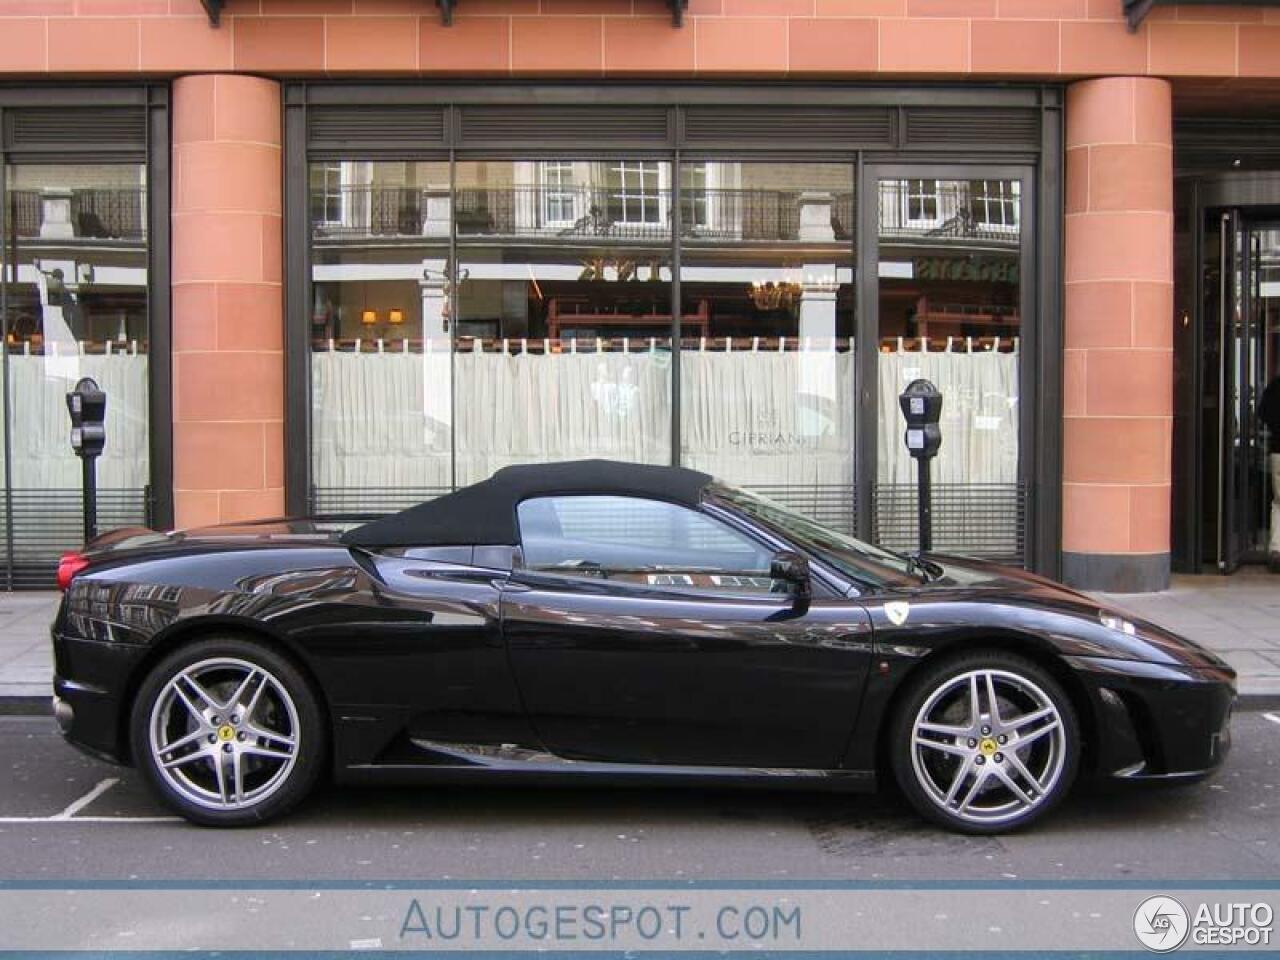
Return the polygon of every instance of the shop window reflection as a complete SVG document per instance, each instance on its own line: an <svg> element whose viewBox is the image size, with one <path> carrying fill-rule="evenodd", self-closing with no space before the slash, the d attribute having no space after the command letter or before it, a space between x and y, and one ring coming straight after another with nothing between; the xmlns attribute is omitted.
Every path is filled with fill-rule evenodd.
<svg viewBox="0 0 1280 960"><path fill-rule="evenodd" d="M506 464L598 456L659 464L672 460L672 416L680 416L678 461L774 496L833 526L854 530L855 312L853 167L847 163L743 162L699 156L678 164L649 158L565 156L419 163L347 161L312 166L314 480L317 509L390 508L485 477ZM896 398L906 379L927 375L947 394L946 440L935 470L939 491L996 491L958 501L1000 514L1000 521L955 530L958 549L1017 558L1022 503L1018 485L1021 182L903 178L879 182L879 341L869 344L880 367L876 524L884 541L909 547L910 531L881 508L912 482L911 464L901 454ZM681 303L672 304L672 231L679 203ZM673 349L680 350L679 411L673 411ZM949 521L943 508L938 523L941 544Z"/></svg>
<svg viewBox="0 0 1280 960"><path fill-rule="evenodd" d="M457 423L455 446L457 484L476 482L507 464L597 457L652 463L670 462L671 371L670 165L661 161L563 159L552 161L495 160L458 162L457 170L459 277L454 368Z"/></svg>
<svg viewBox="0 0 1280 960"><path fill-rule="evenodd" d="M879 436L874 532L879 542L906 549L914 545L914 464L902 444L898 394L910 381L922 377L933 381L943 394L942 447L932 467L935 493L935 544L939 549L1020 561L1023 501L1019 481L1019 378L1021 343L1021 182L1014 180L896 180L879 181Z"/></svg>
<svg viewBox="0 0 1280 960"><path fill-rule="evenodd" d="M312 466L314 507L322 512L392 508L450 489L453 416L449 319L449 167L447 162L397 162L346 160L339 163L314 163L310 169L311 201L312 298L309 318L312 344Z"/></svg>
<svg viewBox="0 0 1280 960"><path fill-rule="evenodd" d="M11 411L5 447L10 459L7 497L14 548L12 562L19 578L24 564L37 565L75 545L75 525L66 525L66 515L79 509L81 465L68 444L65 395L81 377L92 377L107 393L107 446L97 465L103 526L145 523L150 475L148 406L149 360L147 184L144 164L79 164L19 164L5 167L7 231L3 244L6 313L4 317L5 384Z"/></svg>
<svg viewBox="0 0 1280 960"><path fill-rule="evenodd" d="M685 318L681 342L681 461L730 482L757 489L844 530L853 530L854 351L853 216L852 168L842 164L798 163L746 163L709 161L690 165L695 174L684 177L681 288Z"/></svg>

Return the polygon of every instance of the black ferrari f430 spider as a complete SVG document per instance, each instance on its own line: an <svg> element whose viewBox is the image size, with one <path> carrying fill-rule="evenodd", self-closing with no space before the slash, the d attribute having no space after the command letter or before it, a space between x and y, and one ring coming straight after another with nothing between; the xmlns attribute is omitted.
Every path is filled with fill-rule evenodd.
<svg viewBox="0 0 1280 960"><path fill-rule="evenodd" d="M52 629L56 665L54 713L67 739L95 755L137 766L164 802L197 824L228 826L259 823L293 808L323 776L349 782L687 783L791 786L858 791L890 778L920 814L955 830L986 833L1024 826L1050 812L1080 774L1128 780L1191 781L1216 769L1229 749L1235 674L1222 660L1189 641L1022 570L943 555L901 556L834 531L760 496L688 469L588 461L509 467L480 483L388 516L367 521L279 520L165 533L136 529L113 532L64 559L58 575L66 592Z"/></svg>

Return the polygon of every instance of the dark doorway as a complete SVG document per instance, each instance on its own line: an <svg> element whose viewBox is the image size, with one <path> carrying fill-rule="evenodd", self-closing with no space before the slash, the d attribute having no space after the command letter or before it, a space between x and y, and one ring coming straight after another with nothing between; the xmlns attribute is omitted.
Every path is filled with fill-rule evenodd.
<svg viewBox="0 0 1280 960"><path fill-rule="evenodd" d="M1277 337L1280 333L1280 223L1252 216L1245 207L1206 211L1205 351L1202 396L1203 431L1202 468L1210 495L1202 505L1207 561L1224 573L1233 572L1240 564L1262 560L1266 556L1270 526L1269 438L1266 425L1259 415L1259 402L1265 388L1276 375Z"/></svg>
<svg viewBox="0 0 1280 960"><path fill-rule="evenodd" d="M1185 485L1193 472L1199 489L1191 518L1197 530L1183 558L1183 569L1207 569L1230 574L1244 564L1266 562L1269 553L1273 489L1270 451L1280 452L1280 438L1273 437L1258 408L1264 391L1280 371L1280 210L1271 206L1200 206L1196 216L1198 231L1198 301L1193 331L1180 331L1181 369L1187 372L1187 350L1194 350L1195 376L1182 383L1181 411L1187 413L1188 392L1194 396L1194 414L1183 417L1175 450L1175 472ZM1198 434L1198 443L1189 451L1186 433ZM1182 324L1192 319L1183 313Z"/></svg>

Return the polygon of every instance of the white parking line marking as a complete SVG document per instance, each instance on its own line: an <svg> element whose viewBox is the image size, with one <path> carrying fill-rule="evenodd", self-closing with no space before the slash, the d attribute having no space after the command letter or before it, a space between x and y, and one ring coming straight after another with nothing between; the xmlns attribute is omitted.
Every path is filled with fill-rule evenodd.
<svg viewBox="0 0 1280 960"><path fill-rule="evenodd" d="M182 818L176 816L132 817L89 816L69 818L62 818L57 816L47 817L22 817L0 817L0 826L11 824L36 824L59 823L81 824L122 823L159 823L180 822Z"/></svg>
<svg viewBox="0 0 1280 960"><path fill-rule="evenodd" d="M1263 714L1264 717L1271 722L1280 725L1280 715L1273 713L1268 712Z"/></svg>
<svg viewBox="0 0 1280 960"><path fill-rule="evenodd" d="M0 824L69 823L145 823L178 822L182 818L174 816L114 817L110 816L77 816L78 813L99 798L119 782L119 778L105 778L97 783L90 791L70 804L60 812L51 816L42 817L34 816L0 816Z"/></svg>
<svg viewBox="0 0 1280 960"><path fill-rule="evenodd" d="M78 812L86 807L105 793L119 782L119 778L105 778L97 783L94 787L83 796L70 804L62 811L50 818L54 820L64 820L71 819Z"/></svg>

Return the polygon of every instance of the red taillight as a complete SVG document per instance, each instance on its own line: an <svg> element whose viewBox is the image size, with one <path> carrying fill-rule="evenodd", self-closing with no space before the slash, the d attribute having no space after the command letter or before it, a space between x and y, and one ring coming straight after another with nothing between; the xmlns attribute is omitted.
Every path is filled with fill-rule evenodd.
<svg viewBox="0 0 1280 960"><path fill-rule="evenodd" d="M57 570L57 587L64 592L68 589L74 576L89 566L89 559L82 554L77 552L72 552L63 555L60 559Z"/></svg>

